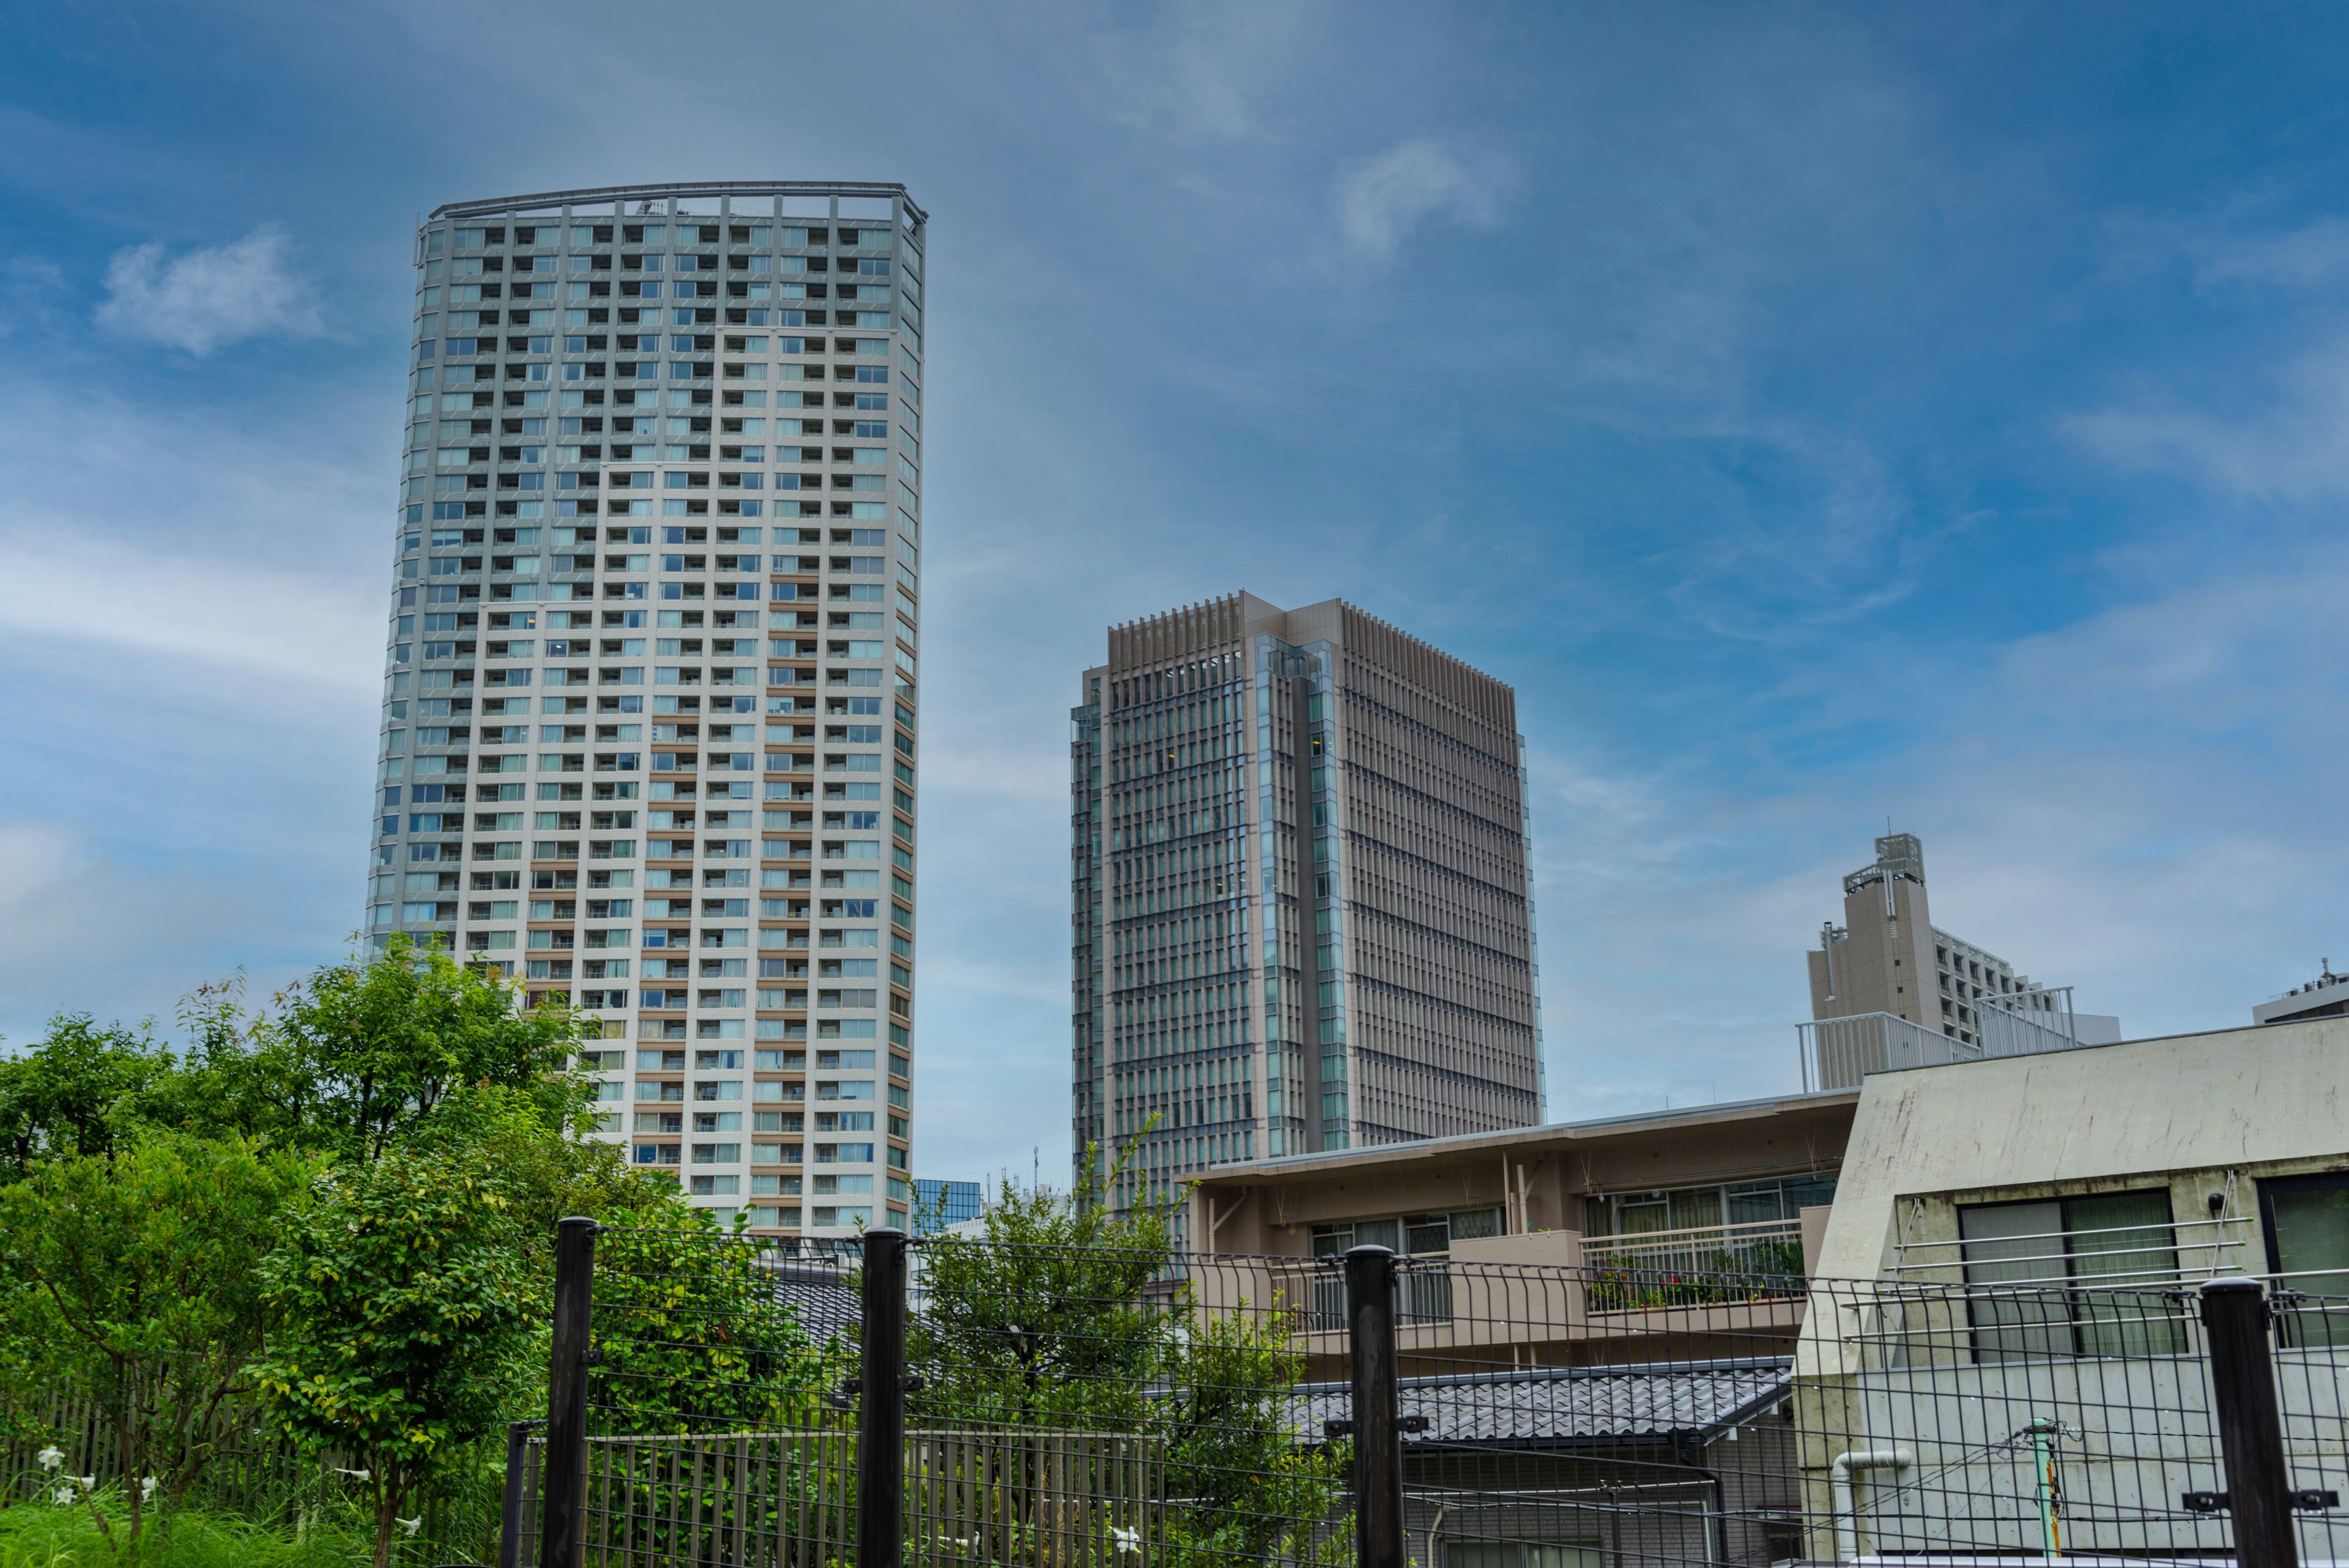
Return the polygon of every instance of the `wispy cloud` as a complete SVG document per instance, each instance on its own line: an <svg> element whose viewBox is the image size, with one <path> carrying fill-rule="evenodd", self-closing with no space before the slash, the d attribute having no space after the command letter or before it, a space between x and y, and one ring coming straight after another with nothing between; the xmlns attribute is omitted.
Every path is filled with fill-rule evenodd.
<svg viewBox="0 0 2349 1568"><path fill-rule="evenodd" d="M0 338L7 337L22 328L47 326L57 313L65 291L63 270L53 262L38 256L17 256L0 263Z"/></svg>
<svg viewBox="0 0 2349 1568"><path fill-rule="evenodd" d="M95 319L101 327L122 337L149 340L201 356L234 342L260 337L305 337L322 334L325 321L306 282L291 266L288 243L283 232L266 224L240 240L170 257L160 242L131 247L115 254L107 272L108 296L98 307Z"/></svg>
<svg viewBox="0 0 2349 1568"><path fill-rule="evenodd" d="M2225 413L2166 400L2091 410L2058 421L2059 431L2123 470L2174 473L2232 499L2298 503L2335 499L2349 493L2349 338L2335 338L2297 357L2275 376L2272 391L2261 406Z"/></svg>
<svg viewBox="0 0 2349 1568"><path fill-rule="evenodd" d="M1492 225L1498 218L1498 174L1490 167L1472 167L1439 140L1425 136L1410 139L1341 171L1334 185L1334 202L1341 231L1357 247L1380 256L1391 255L1409 233L1425 220L1443 214L1481 227Z"/></svg>
<svg viewBox="0 0 2349 1568"><path fill-rule="evenodd" d="M2196 246L2202 254L2193 274L2198 287L2208 289L2222 285L2271 286L2304 289L2328 283L2349 271L2349 220L2330 216L2292 230L2256 235L2231 235Z"/></svg>
<svg viewBox="0 0 2349 1568"><path fill-rule="evenodd" d="M134 869L101 853L79 828L57 821L22 818L0 822L0 1023L12 1045L26 1044L43 1022L25 1007L88 1008L105 1021L136 1022L141 1015L169 1008L170 999L125 984L126 975L192 974L184 989L221 972L202 973L202 966L216 962L217 932L241 914L217 888L209 894L198 879L169 872ZM121 961L126 951L140 955L133 966Z"/></svg>
<svg viewBox="0 0 2349 1568"><path fill-rule="evenodd" d="M1108 34L1093 40L1092 54L1101 112L1140 129L1210 140L1237 140L1262 133L1264 100L1292 85L1299 61L1319 27L1319 8L1308 5L1264 6L1239 0L1205 0L1199 4L1166 8L1148 28Z"/></svg>
<svg viewBox="0 0 2349 1568"><path fill-rule="evenodd" d="M0 634L33 635L181 663L191 661L285 682L326 688L345 702L362 702L375 688L383 636L380 593L332 578L168 556L51 529L46 536L0 536L0 555L9 565L0 594Z"/></svg>

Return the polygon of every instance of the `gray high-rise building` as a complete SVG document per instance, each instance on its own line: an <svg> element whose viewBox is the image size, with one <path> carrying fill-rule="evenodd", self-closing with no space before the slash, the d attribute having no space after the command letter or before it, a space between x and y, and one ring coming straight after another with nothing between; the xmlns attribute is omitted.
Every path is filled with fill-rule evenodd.
<svg viewBox="0 0 2349 1568"><path fill-rule="evenodd" d="M1967 1046L2007 1052L1999 1037L1998 1015L2023 1018L2054 1033L2085 1044L2106 1044L2121 1038L2117 1016L2074 1013L2069 987L2042 988L2003 959L1932 924L1920 837L1903 832L1876 838L1876 861L1844 877L1844 924L1823 924L1819 946L1807 954L1814 1021L1884 1013L1920 1025Z"/></svg>
<svg viewBox="0 0 2349 1568"><path fill-rule="evenodd" d="M785 182L603 188L450 203L419 227L405 463L396 524L367 926L378 948L398 930L512 974L536 1002L558 995L602 1016L607 1048L591 1052L610 1136L643 1168L672 1171L694 1200L776 1236L850 1236L863 1224L905 1224L909 1208L926 217L900 185Z"/></svg>
<svg viewBox="0 0 2349 1568"><path fill-rule="evenodd" d="M1095 1149L1101 1172L1123 1151L1132 1177L1111 1199L1127 1204L1219 1161L1381 1144L1531 1125L1544 1116L1538 1002L1522 754L1511 688L1338 599L1288 612L1245 592L1110 628L1108 662L1086 672L1072 719L1074 1141L1077 1173Z"/></svg>

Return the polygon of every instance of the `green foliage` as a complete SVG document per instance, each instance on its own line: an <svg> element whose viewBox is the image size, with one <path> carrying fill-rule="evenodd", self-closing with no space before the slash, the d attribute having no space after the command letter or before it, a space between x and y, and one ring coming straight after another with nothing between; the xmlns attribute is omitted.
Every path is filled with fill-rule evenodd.
<svg viewBox="0 0 2349 1568"><path fill-rule="evenodd" d="M746 1235L719 1232L710 1213L672 1202L635 1211L622 1227L598 1235L593 1320L604 1361L597 1376L598 1418L614 1433L642 1434L796 1429L812 1426L823 1397L845 1366L841 1347L816 1345L790 1304L777 1297L771 1264L761 1261L761 1243Z"/></svg>
<svg viewBox="0 0 2349 1568"><path fill-rule="evenodd" d="M141 1568L349 1568L367 1549L361 1541L329 1522L308 1521L305 1528L276 1530L191 1509L174 1513L164 1526L148 1532L137 1546L116 1554L109 1531L125 1522L124 1501L117 1492L101 1492L94 1511L78 1505L65 1509L36 1502L0 1510L0 1568L93 1568L108 1563L136 1563Z"/></svg>
<svg viewBox="0 0 2349 1568"><path fill-rule="evenodd" d="M397 1518L473 1444L497 1430L544 1371L537 1330L543 1310L516 1250L511 1203L483 1163L395 1152L368 1166L338 1165L319 1179L314 1199L261 1269L261 1293L281 1321L254 1369L274 1419L297 1440L351 1455L376 1500L377 1568L388 1563Z"/></svg>
<svg viewBox="0 0 2349 1568"><path fill-rule="evenodd" d="M198 1044L191 1057L190 1114L214 1127L232 1127L360 1158L374 1158L426 1126L466 1087L502 1089L528 1102L551 1127L574 1127L587 1112L589 1088L568 1066L588 1023L560 1004L522 1010L516 989L496 970L462 966L440 949L416 947L396 935L386 951L328 966L279 995L275 1012L246 1018L231 993L214 993L190 1012Z"/></svg>
<svg viewBox="0 0 2349 1568"><path fill-rule="evenodd" d="M1156 1516L1145 1528L1154 1558L1199 1563L1312 1555L1317 1528L1330 1523L1349 1462L1343 1445L1306 1447L1292 1421L1293 1390L1305 1367L1293 1340L1294 1315L1277 1301L1206 1311L1176 1265L1167 1212L1159 1207L1114 1212L1101 1199L1124 1177L1120 1168L1065 1195L1001 1184L984 1213L983 1240L932 1236L923 1261L924 1309L908 1324L908 1357L924 1387L908 1400L908 1427L1081 1433L1146 1438L1160 1468ZM1020 1517L999 1522L1015 1541L1049 1530L1051 1502L1040 1475L995 1478ZM1102 1562L1116 1559L1115 1543L1102 1542Z"/></svg>
<svg viewBox="0 0 2349 1568"><path fill-rule="evenodd" d="M405 1517L469 1517L493 1504L505 1421L543 1413L555 1221L580 1213L629 1229L606 1241L606 1263L650 1282L635 1342L616 1347L627 1418L666 1432L715 1417L733 1425L802 1425L836 1374L747 1260L755 1243L720 1238L668 1179L628 1168L624 1148L593 1138L592 1087L571 1060L592 1027L564 1007L526 1008L505 977L395 940L385 953L355 955L252 1005L239 982L204 988L182 1005L179 1050L138 1029L63 1015L29 1051L0 1062L0 1428L41 1440L59 1402L85 1392L101 1403L121 1474L162 1478L153 1498L170 1520L229 1493L199 1482L219 1431L250 1428L265 1401L274 1437L366 1475L369 1533L384 1547ZM324 1491L292 1469L260 1489L287 1509L326 1507ZM116 1497L125 1528L150 1511L133 1495ZM98 1507L83 1522L103 1538L114 1515Z"/></svg>
<svg viewBox="0 0 2349 1568"><path fill-rule="evenodd" d="M44 1159L110 1155L133 1134L171 1081L178 1068L171 1049L142 1028L135 1032L118 1023L100 1028L88 1012L54 1017L43 1040L27 1054L0 1060L0 1181L20 1180Z"/></svg>
<svg viewBox="0 0 2349 1568"><path fill-rule="evenodd" d="M245 1364L262 1347L264 1316L254 1274L314 1175L313 1163L292 1153L264 1151L240 1139L211 1140L154 1131L112 1154L51 1158L26 1179L0 1189L0 1264L17 1286L5 1296L8 1340L23 1370L38 1374L40 1386L15 1403L20 1411L33 1406L32 1393L83 1395L107 1417L121 1475L156 1480L158 1502L176 1506L212 1459L223 1431L249 1425L255 1390ZM128 1538L135 1542L146 1521L144 1489L132 1487L126 1509Z"/></svg>

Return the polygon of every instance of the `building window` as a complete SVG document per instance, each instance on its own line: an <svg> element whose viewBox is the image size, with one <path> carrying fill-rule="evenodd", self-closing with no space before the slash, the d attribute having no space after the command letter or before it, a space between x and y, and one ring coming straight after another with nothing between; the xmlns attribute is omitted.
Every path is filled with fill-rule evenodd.
<svg viewBox="0 0 2349 1568"><path fill-rule="evenodd" d="M2260 1180L2259 1203L2270 1268L2280 1287L2299 1293L2305 1299L2286 1308L2282 1315L2287 1343L2296 1345L2349 1345L2349 1274L2333 1272L2349 1270L2349 1173L2324 1174Z"/></svg>
<svg viewBox="0 0 2349 1568"><path fill-rule="evenodd" d="M1630 1235L1774 1221L1797 1221L1804 1208L1831 1205L1837 1184L1835 1172L1809 1176L1658 1190L1594 1195L1585 1199L1586 1235L1599 1237Z"/></svg>
<svg viewBox="0 0 2349 1568"><path fill-rule="evenodd" d="M2174 1285L2178 1268L2168 1190L2160 1189L2044 1200L1961 1206L1958 1215L1966 1283L2000 1288L1968 1293L1976 1360L2181 1354L2186 1345L2178 1306L2163 1293Z"/></svg>

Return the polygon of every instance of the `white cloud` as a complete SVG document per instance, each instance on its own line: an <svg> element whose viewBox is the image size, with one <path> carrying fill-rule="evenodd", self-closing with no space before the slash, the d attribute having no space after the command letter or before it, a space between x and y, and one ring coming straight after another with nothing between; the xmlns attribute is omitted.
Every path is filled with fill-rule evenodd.
<svg viewBox="0 0 2349 1568"><path fill-rule="evenodd" d="M2349 220L2325 218L2287 233L2227 239L2196 247L2206 253L2193 274L2198 287L2209 288L2221 284L2262 285L2305 288L2329 282L2349 268Z"/></svg>
<svg viewBox="0 0 2349 1568"><path fill-rule="evenodd" d="M169 260L160 242L132 247L117 254L107 270L108 298L97 307L98 326L123 337L146 339L199 355L243 339L260 337L312 337L324 332L323 317L305 282L290 268L287 241L282 231L265 224L243 239L217 247L197 249Z"/></svg>
<svg viewBox="0 0 2349 1568"><path fill-rule="evenodd" d="M1435 140L1419 136L1343 170L1336 180L1334 200L1341 230L1358 246L1381 256L1391 254L1413 228L1426 219L1442 213L1478 226L1489 226L1498 219L1497 177L1489 171L1475 171Z"/></svg>
<svg viewBox="0 0 2349 1568"><path fill-rule="evenodd" d="M0 631L95 644L175 662L192 661L283 681L327 686L356 704L374 691L382 640L379 594L336 579L163 556L57 528L46 537L0 536L0 556L9 566L0 587Z"/></svg>
<svg viewBox="0 0 2349 1568"><path fill-rule="evenodd" d="M1234 140L1259 134L1259 105L1276 94L1293 89L1299 60L1320 30L1320 8L1306 5L1262 5L1234 0L1207 0L1166 10L1147 29L1102 35L1092 41L1091 51L1101 113L1140 130L1216 140Z"/></svg>
<svg viewBox="0 0 2349 1568"><path fill-rule="evenodd" d="M2300 357L2283 369L2265 405L2233 414L2153 402L2093 410L2059 421L2060 431L2120 468L2178 474L2228 496L2263 501L2302 502L2336 498L2349 492L2349 341L2336 338Z"/></svg>
<svg viewBox="0 0 2349 1568"><path fill-rule="evenodd" d="M96 851L78 828L50 820L0 820L0 1029L14 1045L26 1044L52 1012L88 1010L105 1023L167 1012L175 996L223 971L202 972L207 964L220 962L221 934L239 929L235 912L190 877L138 873ZM123 989L124 975L169 976L163 985L181 984L179 992Z"/></svg>

